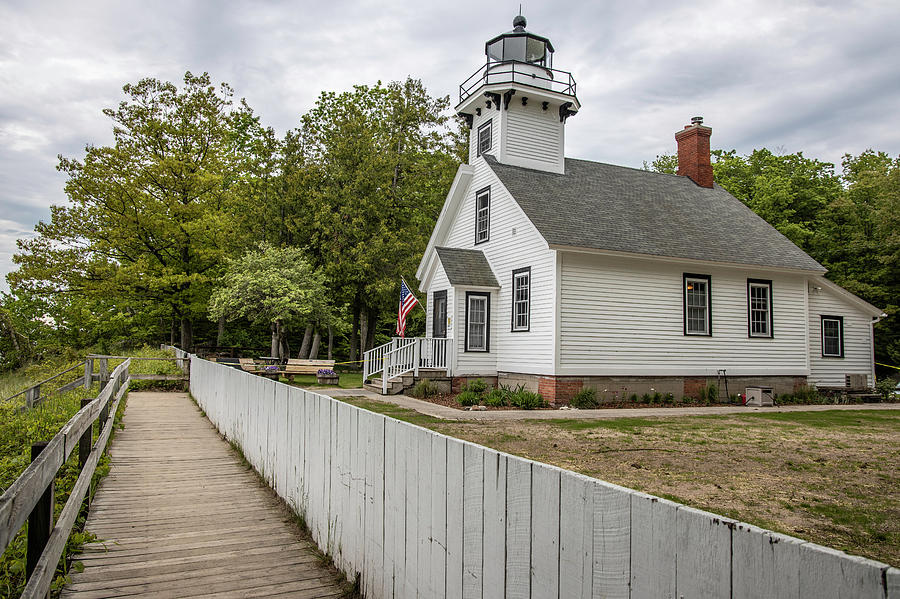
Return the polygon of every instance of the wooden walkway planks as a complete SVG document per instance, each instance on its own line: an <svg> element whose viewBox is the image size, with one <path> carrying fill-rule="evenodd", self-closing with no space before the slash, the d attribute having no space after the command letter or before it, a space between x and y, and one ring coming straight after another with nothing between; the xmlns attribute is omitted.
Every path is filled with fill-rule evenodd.
<svg viewBox="0 0 900 599"><path fill-rule="evenodd" d="M185 393L131 392L128 399L124 430L119 430L111 449L111 473L102 483L91 508L86 528L105 542L87 545L82 555L75 557L86 566L82 573L72 572L72 580L62 593L63 598L152 597L336 597L344 594L337 575L321 564L310 543L298 536L289 515L252 471L243 466Z"/></svg>

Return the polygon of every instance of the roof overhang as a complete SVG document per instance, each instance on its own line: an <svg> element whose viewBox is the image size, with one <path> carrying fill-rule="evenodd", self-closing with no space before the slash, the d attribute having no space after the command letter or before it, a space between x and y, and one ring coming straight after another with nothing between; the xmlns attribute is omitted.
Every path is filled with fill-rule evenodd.
<svg viewBox="0 0 900 599"><path fill-rule="evenodd" d="M517 91L517 97L526 94L530 101L537 102L548 102L550 107L557 108L566 103L571 103L570 111L574 113L580 111L580 102L576 96L562 93L518 82L507 81L482 85L473 93L454 107L456 113L472 114L476 108L482 108L487 100L485 94L502 94L510 90ZM502 109L502 107L494 106L492 110Z"/></svg>
<svg viewBox="0 0 900 599"><path fill-rule="evenodd" d="M822 276L818 276L813 279L815 283L819 284L840 296L867 313L871 315L873 319L879 320L888 316L882 310L871 304L847 290Z"/></svg>
<svg viewBox="0 0 900 599"><path fill-rule="evenodd" d="M449 233L455 215L474 176L475 170L471 165L461 164L458 169L447 195L441 211L424 252L416 273L416 278L424 285L426 277L430 279L437 257L434 247L445 240Z"/></svg>

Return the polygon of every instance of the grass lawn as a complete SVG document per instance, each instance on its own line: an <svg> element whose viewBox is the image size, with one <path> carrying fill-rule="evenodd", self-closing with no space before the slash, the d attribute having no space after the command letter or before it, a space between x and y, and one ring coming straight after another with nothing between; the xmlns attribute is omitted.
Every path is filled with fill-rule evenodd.
<svg viewBox="0 0 900 599"><path fill-rule="evenodd" d="M339 375L339 387L344 388L362 388L363 385L361 372L340 372ZM319 385L316 381L316 375L294 375L294 385L305 388L326 387L326 385ZM280 382L289 383L287 378L282 377Z"/></svg>
<svg viewBox="0 0 900 599"><path fill-rule="evenodd" d="M852 553L900 566L900 411L835 411L602 420L550 420L449 422L380 402L350 397L350 403L447 434L511 453L551 464Z"/></svg>

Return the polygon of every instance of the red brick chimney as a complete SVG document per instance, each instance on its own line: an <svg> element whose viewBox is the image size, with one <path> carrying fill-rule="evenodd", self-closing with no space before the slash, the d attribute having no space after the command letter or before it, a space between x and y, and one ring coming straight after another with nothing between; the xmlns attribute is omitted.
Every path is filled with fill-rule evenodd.
<svg viewBox="0 0 900 599"><path fill-rule="evenodd" d="M713 174L710 159L710 140L712 129L702 125L703 117L692 117L692 125L686 125L683 130L676 133L675 137L678 148L678 175L687 176L700 186L709 188L713 188Z"/></svg>

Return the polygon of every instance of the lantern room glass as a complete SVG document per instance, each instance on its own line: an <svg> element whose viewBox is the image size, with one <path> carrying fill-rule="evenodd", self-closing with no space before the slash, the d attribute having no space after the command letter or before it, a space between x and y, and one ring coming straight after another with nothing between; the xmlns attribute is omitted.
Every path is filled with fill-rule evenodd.
<svg viewBox="0 0 900 599"><path fill-rule="evenodd" d="M552 54L548 50L546 40L526 34L520 35L506 35L488 44L487 49L488 62L520 62L552 68L551 59Z"/></svg>

